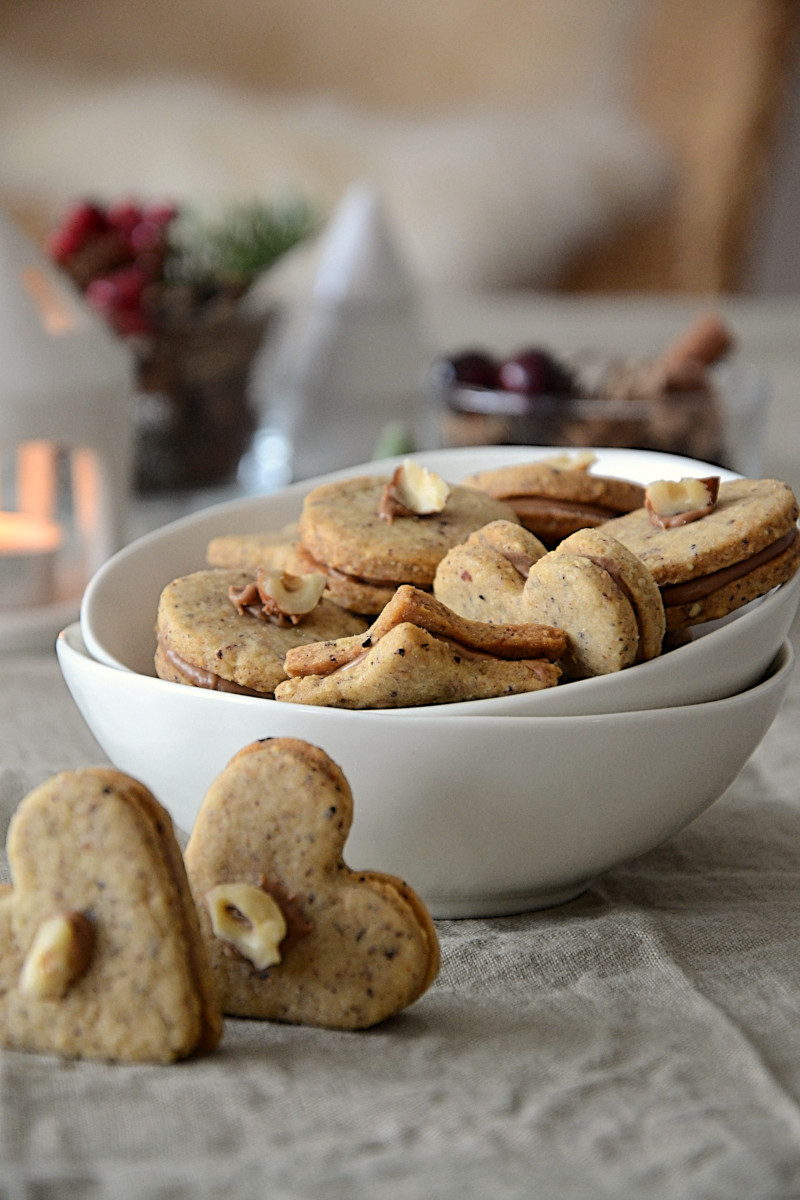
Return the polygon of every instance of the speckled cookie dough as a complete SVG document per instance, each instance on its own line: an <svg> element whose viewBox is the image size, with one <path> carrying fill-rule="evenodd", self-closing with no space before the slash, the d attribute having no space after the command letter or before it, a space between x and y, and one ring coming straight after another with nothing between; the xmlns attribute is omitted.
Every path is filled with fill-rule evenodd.
<svg viewBox="0 0 800 1200"><path fill-rule="evenodd" d="M0 900L0 1043L6 1047L74 1057L129 1061L168 1062L216 1047L222 1033L222 1019L209 962L170 817L144 786L110 767L61 772L26 796L11 819L7 845L13 883Z"/></svg>
<svg viewBox="0 0 800 1200"><path fill-rule="evenodd" d="M280 701L355 709L388 708L450 703L533 691L556 685L560 674L558 667L543 659L511 661L477 654L439 638L409 622L404 622L388 632L359 659L328 674L297 676L276 687L276 700Z"/></svg>
<svg viewBox="0 0 800 1200"><path fill-rule="evenodd" d="M498 518L519 523L511 507L473 488L454 486L442 510L425 515L402 516L390 522L380 517L381 500L388 480L383 476L361 476L314 487L305 499L299 524L301 556L306 555L306 570L322 570L329 576L329 596L352 610L372 614L379 612L399 584L406 583L430 589L439 562L451 547L465 540L473 530Z"/></svg>
<svg viewBox="0 0 800 1200"><path fill-rule="evenodd" d="M523 620L520 607L524 583L531 566L548 551L543 543L524 527L504 521L494 521L472 533L465 542L449 551L437 568L433 588L435 597L455 612L474 620L501 623L516 623Z"/></svg>
<svg viewBox="0 0 800 1200"><path fill-rule="evenodd" d="M608 523L604 529L634 552L649 569L662 591L668 628L677 629L722 617L791 578L800 563L800 541L797 530L798 503L789 485L773 479L740 479L721 482L715 508L707 516L667 530L653 523L645 507Z"/></svg>
<svg viewBox="0 0 800 1200"><path fill-rule="evenodd" d="M649 572L631 551L613 539L604 528L582 530L566 539L554 550L533 565L525 582L521 610L528 619L559 625L568 635L569 647L561 661L566 675L571 678L582 678L614 672L658 656L661 652L666 626L663 606L657 585Z"/></svg>
<svg viewBox="0 0 800 1200"><path fill-rule="evenodd" d="M431 985L439 968L439 942L429 912L412 888L396 877L369 870L352 870L342 858L353 817L353 796L342 770L320 749L300 740L281 738L250 744L236 755L211 786L202 805L186 851L187 869L226 1014L350 1030L370 1027L412 1005ZM209 897L224 901L227 894L255 913L275 906L274 919L249 923L256 936L241 941L233 925L228 939L214 934ZM271 963L259 969L252 960Z"/></svg>
<svg viewBox="0 0 800 1200"><path fill-rule="evenodd" d="M644 489L640 484L627 480L591 474L593 455L582 456L563 456L565 461L545 459L485 470L468 476L462 481L464 485L479 488L510 505L524 526L549 547L553 547L566 536L582 528L599 526L609 519L640 507L644 501Z"/></svg>
<svg viewBox="0 0 800 1200"><path fill-rule="evenodd" d="M208 568L174 580L162 591L157 612L158 644L155 657L155 671L161 678L182 684L268 696L272 695L277 684L286 677L283 664L286 650L297 645L359 633L367 628L367 622L330 601L322 599L310 614L296 625L281 626L259 620L248 614L240 615L229 597L230 587L241 588L252 582L254 576L250 572Z"/></svg>

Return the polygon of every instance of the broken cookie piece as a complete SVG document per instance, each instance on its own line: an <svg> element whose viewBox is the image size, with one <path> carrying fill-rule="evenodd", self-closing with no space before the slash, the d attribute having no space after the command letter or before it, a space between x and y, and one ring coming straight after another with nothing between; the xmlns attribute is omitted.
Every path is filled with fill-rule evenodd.
<svg viewBox="0 0 800 1200"><path fill-rule="evenodd" d="M568 645L563 630L542 624L494 624L474 621L454 613L430 595L405 584L392 599L365 634L297 648L287 654L283 666L289 678L275 689L276 700L357 709L400 707L447 703L532 691L556 685L561 674L557 661Z"/></svg>

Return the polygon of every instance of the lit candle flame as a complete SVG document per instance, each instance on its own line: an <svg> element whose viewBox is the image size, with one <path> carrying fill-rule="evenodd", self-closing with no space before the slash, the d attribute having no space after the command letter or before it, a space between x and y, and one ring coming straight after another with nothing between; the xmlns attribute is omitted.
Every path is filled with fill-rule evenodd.
<svg viewBox="0 0 800 1200"><path fill-rule="evenodd" d="M22 512L0 512L0 556L18 556L50 553L58 549L62 539L62 530L58 524L45 518Z"/></svg>

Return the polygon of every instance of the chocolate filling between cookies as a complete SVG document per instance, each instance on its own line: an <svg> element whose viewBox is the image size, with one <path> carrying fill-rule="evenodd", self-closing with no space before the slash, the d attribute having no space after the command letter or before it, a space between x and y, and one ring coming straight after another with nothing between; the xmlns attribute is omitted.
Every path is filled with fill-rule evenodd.
<svg viewBox="0 0 800 1200"><path fill-rule="evenodd" d="M638 636L635 663L643 662L644 629L639 605L630 587L617 568L613 561L602 556L583 553L579 556L585 558L608 574L631 606L636 623Z"/></svg>
<svg viewBox="0 0 800 1200"><path fill-rule="evenodd" d="M522 552L516 552L505 549L497 551L523 579L527 579L529 573L531 568L537 560L531 556Z"/></svg>
<svg viewBox="0 0 800 1200"><path fill-rule="evenodd" d="M519 517L554 516L562 515L569 516L579 514L602 523L621 514L620 509L591 502L575 501L533 496L510 496L502 498L512 507Z"/></svg>
<svg viewBox="0 0 800 1200"><path fill-rule="evenodd" d="M793 545L799 534L798 528L794 528L757 553L736 563L705 575L679 583L662 586L660 590L665 607L678 607L705 599L716 591L741 578L778 557Z"/></svg>
<svg viewBox="0 0 800 1200"><path fill-rule="evenodd" d="M299 553L306 570L324 574L328 579L329 586L334 590L337 584L353 584L364 587L394 591L399 585L397 579L386 579L372 578L349 573L338 567L321 562L317 559L306 549L301 547ZM412 585L431 594L432 590L432 581L421 582L417 581Z"/></svg>
<svg viewBox="0 0 800 1200"><path fill-rule="evenodd" d="M191 663L183 658L159 639L164 656L181 674L186 676L195 687L232 694L266 698L273 698L273 693L260 691L240 685L224 678L211 671Z"/></svg>

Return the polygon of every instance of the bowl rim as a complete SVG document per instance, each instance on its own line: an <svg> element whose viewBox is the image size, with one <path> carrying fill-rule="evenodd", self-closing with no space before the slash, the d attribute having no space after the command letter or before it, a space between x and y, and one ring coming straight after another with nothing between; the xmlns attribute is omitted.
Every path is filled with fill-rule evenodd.
<svg viewBox="0 0 800 1200"><path fill-rule="evenodd" d="M657 719L663 719L671 713L691 711L695 719L701 719L704 710L711 709L718 713L755 702L765 692L781 686L794 667L796 653L788 635L776 649L762 677L753 685L727 696L690 704L674 704L658 708L593 713L518 715L504 714L485 718L500 729L505 725L521 727L521 723L565 721L574 726L577 721L618 725L623 719L644 725ZM261 698L194 688L129 670L122 671L93 657L86 645L79 621L75 621L60 631L56 643L56 651L63 670L63 658L75 657L90 674L108 678L119 677L124 686L153 689L176 696L184 695L189 703L222 703L232 708L243 706L254 711L265 701ZM334 724L357 716L372 720L386 720L394 710L366 709L353 710L333 707L294 704L281 706L306 714L310 713ZM402 716L402 721L412 732L414 722L430 727L430 715L421 711ZM441 713L437 729L452 724L463 729L464 719L458 714Z"/></svg>

